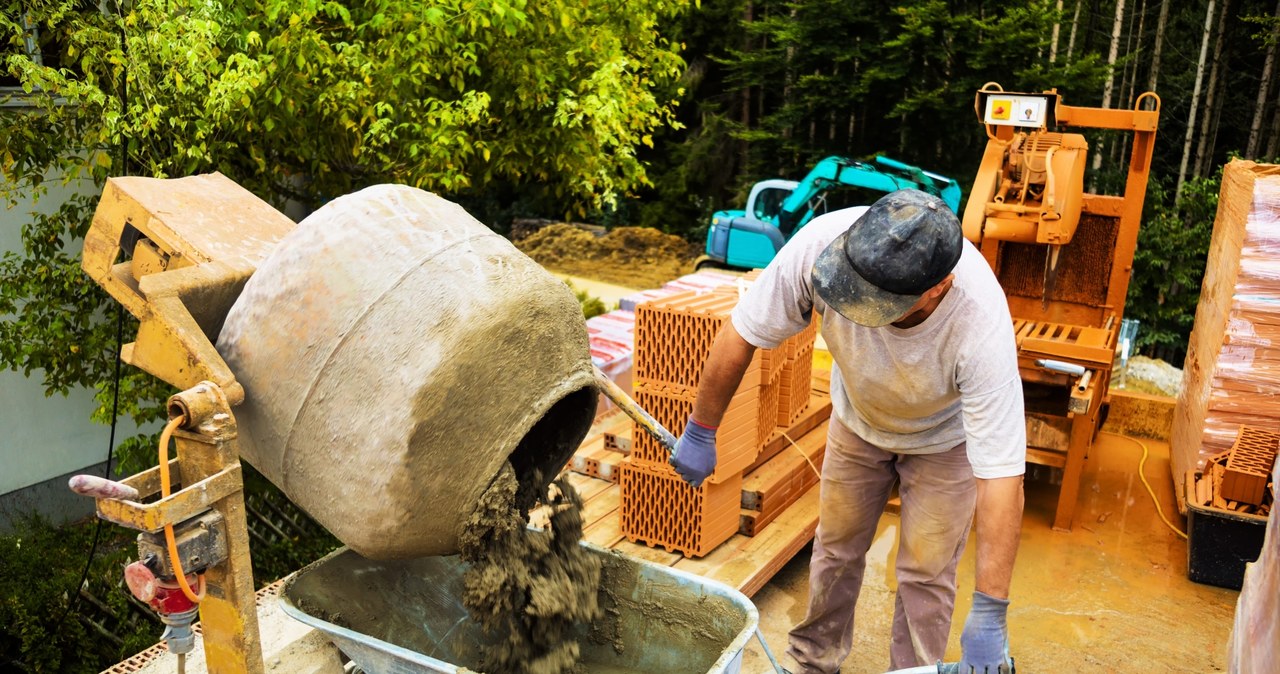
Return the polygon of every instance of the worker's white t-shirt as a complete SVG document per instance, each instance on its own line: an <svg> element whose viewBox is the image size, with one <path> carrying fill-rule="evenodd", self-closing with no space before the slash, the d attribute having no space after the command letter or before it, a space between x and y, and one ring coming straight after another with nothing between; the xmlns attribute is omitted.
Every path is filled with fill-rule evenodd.
<svg viewBox="0 0 1280 674"><path fill-rule="evenodd" d="M979 251L966 240L953 285L934 312L923 323L907 329L863 327L830 310L814 291L810 274L817 256L866 211L866 206L835 211L814 219L787 243L745 295L731 315L733 325L745 340L759 348L773 348L808 325L813 308L822 316L821 332L833 359L831 390L834 415L847 427L870 444L895 453L920 454L943 452L967 441L967 453L976 478L990 479L1020 475L1025 471L1026 435L1023 400L1012 322L1003 290Z"/></svg>

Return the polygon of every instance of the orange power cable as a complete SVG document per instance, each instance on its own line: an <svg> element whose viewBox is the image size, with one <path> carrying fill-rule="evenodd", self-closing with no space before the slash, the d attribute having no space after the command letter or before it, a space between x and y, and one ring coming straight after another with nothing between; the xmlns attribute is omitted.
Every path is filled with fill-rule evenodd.
<svg viewBox="0 0 1280 674"><path fill-rule="evenodd" d="M192 590L186 579L186 575L181 566L174 532L172 524L165 524L164 530L170 561L183 594L194 603L200 603L205 596L203 583L199 583L202 591L198 594ZM159 459L161 490L162 498L170 497L171 492L169 466L168 445L173 431L185 421L185 416L178 416L167 423L161 434L159 445Z"/></svg>

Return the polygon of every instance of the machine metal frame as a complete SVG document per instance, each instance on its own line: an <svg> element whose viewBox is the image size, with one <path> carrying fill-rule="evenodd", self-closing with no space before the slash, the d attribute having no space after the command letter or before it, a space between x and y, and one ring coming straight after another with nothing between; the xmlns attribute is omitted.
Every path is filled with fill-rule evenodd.
<svg viewBox="0 0 1280 674"><path fill-rule="evenodd" d="M1047 276L1041 297L1010 293L1004 262L1011 245L1045 248L1046 270L1057 263L1074 242L1069 240L1059 245L1022 241L982 235L982 227L971 224L982 219L997 186L991 176L999 175L1004 159L1003 149L1019 131L1013 126L988 127L989 141L965 214L965 235L976 243L1005 288L1017 339L1019 366L1024 385L1039 385L1066 391L1066 409L1061 411L1067 438L1064 447L1028 447L1028 462L1063 468L1063 477L1052 528L1070 531L1085 459L1103 420L1111 371L1130 279L1159 117L1160 99L1151 91L1138 96L1133 109L1114 109L1063 105L1055 89L1034 96L1050 96L1053 123L1067 129L1097 129L1130 132L1132 140L1124 192L1118 195L1081 194L1081 217L1090 216L1117 221L1103 295L1093 301L1068 300L1053 292L1052 277ZM999 86L987 84L975 99L975 111L983 118L980 106ZM1070 365L1070 373L1044 366L1048 363Z"/></svg>
<svg viewBox="0 0 1280 674"><path fill-rule="evenodd" d="M168 401L169 419L182 419L174 434L177 456L167 467L183 487L164 498L152 500L161 490L161 467L139 473L94 493L100 518L126 527L153 534L215 511L222 518L217 536L226 542L227 558L211 564L199 559L182 559L183 569L201 573L205 595L198 603L207 671L213 674L260 674L264 669L252 575L236 423L230 408L244 400L244 390L213 345L227 313L257 266L296 223L226 177L218 173L170 180L136 177L109 179L84 244L82 268L140 321L136 342L123 346L122 359L183 390ZM165 574L167 564L151 564Z"/></svg>

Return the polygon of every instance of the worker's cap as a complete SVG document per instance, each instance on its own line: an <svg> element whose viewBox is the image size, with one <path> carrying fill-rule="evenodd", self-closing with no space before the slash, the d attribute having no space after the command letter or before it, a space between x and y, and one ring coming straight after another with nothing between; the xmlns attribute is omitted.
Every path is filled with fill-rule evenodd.
<svg viewBox="0 0 1280 674"><path fill-rule="evenodd" d="M939 283L953 270L962 253L962 232L958 220L942 199L914 189L902 189L882 197L820 254L812 270L814 288L821 299L847 319L864 326L880 327L898 320L931 288Z"/></svg>

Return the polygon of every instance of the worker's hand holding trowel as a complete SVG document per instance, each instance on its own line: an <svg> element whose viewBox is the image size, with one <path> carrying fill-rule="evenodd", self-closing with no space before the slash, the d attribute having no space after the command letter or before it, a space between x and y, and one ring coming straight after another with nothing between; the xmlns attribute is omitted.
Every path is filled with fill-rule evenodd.
<svg viewBox="0 0 1280 674"><path fill-rule="evenodd" d="M972 605L961 636L962 653L959 671L965 674L1001 674L1012 671L1008 647L1008 631L1006 617L1009 600L996 598L975 590Z"/></svg>

